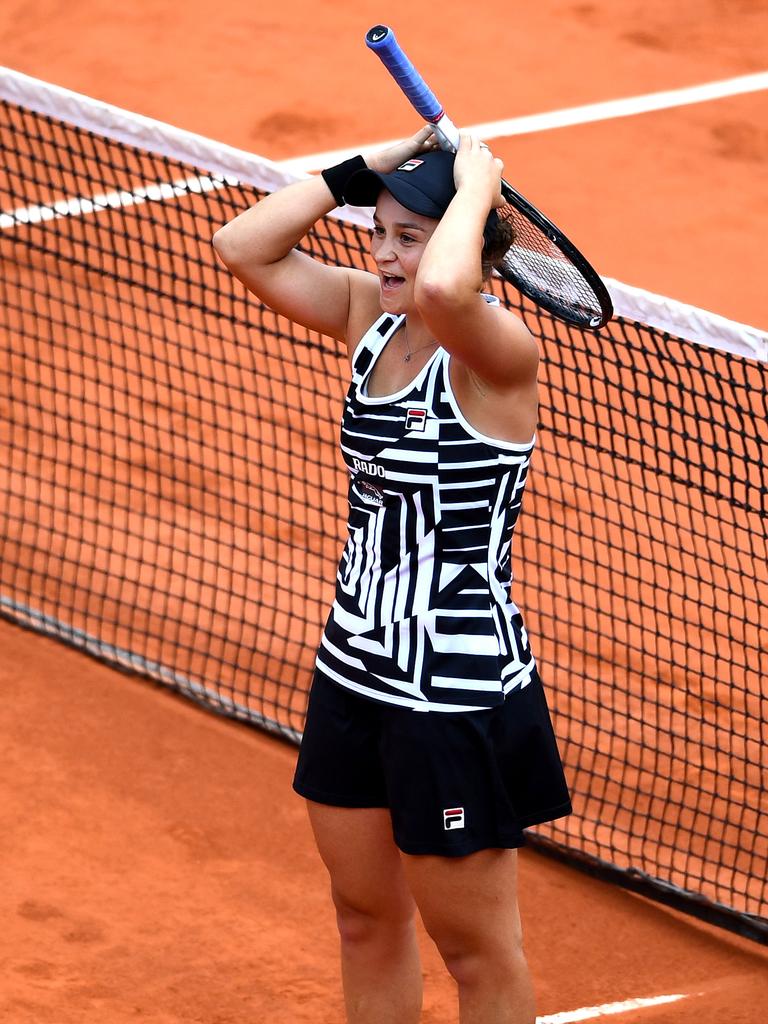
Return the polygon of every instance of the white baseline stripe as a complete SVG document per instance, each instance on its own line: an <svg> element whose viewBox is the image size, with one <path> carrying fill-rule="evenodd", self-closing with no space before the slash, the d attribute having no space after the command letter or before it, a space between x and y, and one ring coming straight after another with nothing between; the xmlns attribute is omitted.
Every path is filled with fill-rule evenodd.
<svg viewBox="0 0 768 1024"><path fill-rule="evenodd" d="M575 1022L594 1020L613 1015L626 1013L634 1010L653 1007L678 1001L688 997L682 994L672 994L655 997L632 999L621 1002L612 1003L589 1007L542 1016L536 1018L537 1024L575 1024Z"/></svg>
<svg viewBox="0 0 768 1024"><path fill-rule="evenodd" d="M139 205L151 201L162 201L185 196L191 193L201 194L225 188L229 185L237 185L237 178L215 178L205 175L176 180L171 183L161 182L146 185L131 191L123 190L97 194L90 197L78 196L55 200L46 205L34 205L0 212L0 230L9 230L20 225L37 224L69 216L80 216Z"/></svg>
<svg viewBox="0 0 768 1024"><path fill-rule="evenodd" d="M698 85L602 102L497 121L475 124L463 129L487 139L523 134L666 109L768 89L768 71ZM366 154L402 140L394 139L372 144L317 153L280 162L279 166L282 170L296 173L317 170L340 161L357 153Z"/></svg>

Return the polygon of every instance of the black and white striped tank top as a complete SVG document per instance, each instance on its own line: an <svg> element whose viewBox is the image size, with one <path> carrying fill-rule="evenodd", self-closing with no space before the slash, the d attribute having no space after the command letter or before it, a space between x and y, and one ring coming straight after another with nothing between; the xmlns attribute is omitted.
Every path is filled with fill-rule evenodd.
<svg viewBox="0 0 768 1024"><path fill-rule="evenodd" d="M368 698L424 711L467 711L499 705L510 690L529 683L535 665L521 615L511 596L511 538L519 512L533 446L494 440L479 433L463 417L448 382L449 354L440 347L409 386L389 397L367 397L366 385L376 358L405 318L384 313L364 335L353 356L353 378L346 397L341 430L341 449L350 474L348 539L338 569L335 598L319 648L316 666L332 680Z"/></svg>

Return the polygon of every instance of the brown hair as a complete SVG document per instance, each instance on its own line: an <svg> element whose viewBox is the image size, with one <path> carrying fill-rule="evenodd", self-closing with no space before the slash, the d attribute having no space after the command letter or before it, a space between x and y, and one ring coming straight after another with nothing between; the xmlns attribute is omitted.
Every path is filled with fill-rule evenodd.
<svg viewBox="0 0 768 1024"><path fill-rule="evenodd" d="M491 276L495 264L501 260L515 240L515 231L508 207L502 207L500 211L492 210L487 219L483 234L483 245L481 253L482 270L483 280L487 281Z"/></svg>

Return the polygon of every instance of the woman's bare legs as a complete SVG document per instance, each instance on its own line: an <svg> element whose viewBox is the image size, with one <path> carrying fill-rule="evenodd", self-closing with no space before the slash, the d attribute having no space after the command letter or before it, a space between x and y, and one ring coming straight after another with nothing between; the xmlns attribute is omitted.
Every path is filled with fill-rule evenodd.
<svg viewBox="0 0 768 1024"><path fill-rule="evenodd" d="M436 944L448 969L458 984L461 1024L535 1024L535 1001L529 973L522 946L522 935L517 900L517 858L515 850L488 849L460 858L428 856L403 856L405 873L426 928Z"/></svg>
<svg viewBox="0 0 768 1024"><path fill-rule="evenodd" d="M422 997L422 979L414 921L415 906L406 881L400 854L393 841L389 811L377 808L340 808L308 801L309 815L319 852L329 872L341 943L342 976L348 1024L415 1024L419 1021Z"/></svg>

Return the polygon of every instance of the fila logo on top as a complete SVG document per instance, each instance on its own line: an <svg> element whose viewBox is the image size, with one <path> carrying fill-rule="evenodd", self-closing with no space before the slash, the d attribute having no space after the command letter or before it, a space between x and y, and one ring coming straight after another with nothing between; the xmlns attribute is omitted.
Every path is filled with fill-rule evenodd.
<svg viewBox="0 0 768 1024"><path fill-rule="evenodd" d="M459 808L445 809L443 812L445 830L460 829L465 827L464 807Z"/></svg>
<svg viewBox="0 0 768 1024"><path fill-rule="evenodd" d="M422 165L424 161L420 159L410 159L404 163L397 168L398 171L405 171L407 172L415 170L418 167Z"/></svg>
<svg viewBox="0 0 768 1024"><path fill-rule="evenodd" d="M411 408L406 410L406 420L405 427L406 431L417 431L424 432L427 418L427 411L423 408Z"/></svg>

